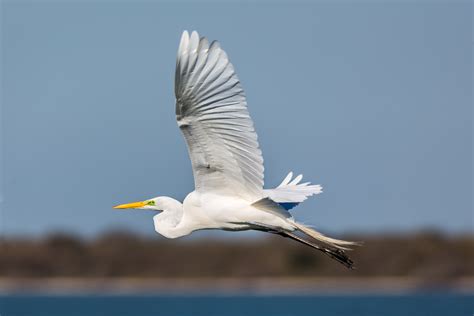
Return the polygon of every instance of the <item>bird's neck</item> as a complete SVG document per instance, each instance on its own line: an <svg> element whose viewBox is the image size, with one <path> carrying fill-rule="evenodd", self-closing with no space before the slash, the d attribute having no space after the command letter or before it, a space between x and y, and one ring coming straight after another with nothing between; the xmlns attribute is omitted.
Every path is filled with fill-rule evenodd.
<svg viewBox="0 0 474 316"><path fill-rule="evenodd" d="M180 202L174 199L166 197L167 198L160 198L159 202L159 206L163 211L159 214L153 217L154 221L155 230L160 234L167 238L176 238L184 236L190 234L193 230L186 224L184 211L183 206Z"/></svg>

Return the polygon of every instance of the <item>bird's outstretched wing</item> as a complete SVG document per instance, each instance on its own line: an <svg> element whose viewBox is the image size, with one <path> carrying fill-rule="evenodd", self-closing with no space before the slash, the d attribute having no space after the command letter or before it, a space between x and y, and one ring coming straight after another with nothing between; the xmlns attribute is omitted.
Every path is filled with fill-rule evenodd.
<svg viewBox="0 0 474 316"><path fill-rule="evenodd" d="M239 80L225 52L215 40L209 45L207 38L200 38L197 32L193 31L190 37L186 30L182 36L177 57L175 80L176 110L177 122L186 140L192 165L196 191L238 195L253 202L263 196L263 160L256 133L247 109L245 95Z"/></svg>

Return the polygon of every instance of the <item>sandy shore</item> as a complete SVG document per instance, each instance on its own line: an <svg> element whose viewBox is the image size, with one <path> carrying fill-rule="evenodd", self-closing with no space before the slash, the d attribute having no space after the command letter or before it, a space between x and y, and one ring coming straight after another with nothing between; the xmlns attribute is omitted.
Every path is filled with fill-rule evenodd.
<svg viewBox="0 0 474 316"><path fill-rule="evenodd" d="M223 295L244 294L278 295L321 294L359 294L368 293L400 294L408 292L446 290L474 294L474 277L466 277L453 280L433 281L424 279L391 277L379 277L375 278L253 278L245 279L223 278L219 279L197 278L175 279L153 278L146 279L140 278L66 278L22 279L0 278L0 294L4 295L17 294L34 294L57 295L84 294L108 294L115 295L138 294L187 294L191 295L200 294L219 294Z"/></svg>

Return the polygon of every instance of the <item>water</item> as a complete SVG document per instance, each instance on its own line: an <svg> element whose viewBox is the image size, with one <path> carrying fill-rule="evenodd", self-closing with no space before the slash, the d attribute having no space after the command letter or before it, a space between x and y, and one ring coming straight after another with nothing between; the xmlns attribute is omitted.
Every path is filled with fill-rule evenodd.
<svg viewBox="0 0 474 316"><path fill-rule="evenodd" d="M85 295L77 296L0 296L0 316L104 316L108 315L119 316L144 316L155 315L178 316L224 316L261 316L265 315L276 316L304 315L333 316L380 316L448 316L465 315L472 316L474 311L474 295L467 295L443 293L431 294L387 295L316 295L294 296L218 296L214 295L192 296L156 296L152 295L138 296L89 296Z"/></svg>

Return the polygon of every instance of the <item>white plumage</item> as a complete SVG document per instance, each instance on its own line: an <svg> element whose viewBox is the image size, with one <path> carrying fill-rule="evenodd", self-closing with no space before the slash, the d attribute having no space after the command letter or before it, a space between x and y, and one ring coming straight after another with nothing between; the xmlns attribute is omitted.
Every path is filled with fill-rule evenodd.
<svg viewBox="0 0 474 316"><path fill-rule="evenodd" d="M309 197L313 195L322 193L322 189L321 185L311 185L310 182L300 183L303 177L304 176L300 175L292 179L294 173L290 172L277 188L264 190L264 195L279 203L301 203Z"/></svg>
<svg viewBox="0 0 474 316"><path fill-rule="evenodd" d="M191 37L186 30L182 36L178 51L175 77L176 117L178 125L186 141L192 166L196 189L188 195L182 204L174 199L167 197L158 197L140 202L118 205L119 209L133 208L161 211L154 218L155 230L166 237L173 238L184 236L196 230L205 229L242 230L252 229L269 232L291 238L321 251L349 267L353 266L351 261L342 250L355 243L330 238L294 220L289 210L313 195L323 192L321 186L301 183L302 175L294 177L291 171L278 187L273 189L263 189L264 179L264 171L263 160L253 123L248 112L245 94L233 67L224 51L216 41L210 44L206 38L200 38L197 32L192 32Z"/></svg>
<svg viewBox="0 0 474 316"><path fill-rule="evenodd" d="M193 32L191 37L184 31L179 46L175 78L176 112L178 124L186 140L193 168L196 190L238 194L244 198L252 200L262 197L263 181L263 160L252 121L247 110L245 94L230 62L218 43L214 42L209 45L207 39L199 37L198 32Z"/></svg>

